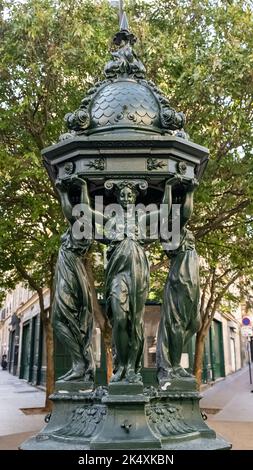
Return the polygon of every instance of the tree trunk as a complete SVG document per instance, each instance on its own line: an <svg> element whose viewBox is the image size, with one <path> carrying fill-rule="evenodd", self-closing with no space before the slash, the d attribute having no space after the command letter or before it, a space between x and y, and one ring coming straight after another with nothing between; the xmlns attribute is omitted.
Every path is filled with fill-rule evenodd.
<svg viewBox="0 0 253 470"><path fill-rule="evenodd" d="M87 255L85 259L85 266L90 286L91 290L92 297L92 301L95 319L101 331L101 334L103 339L106 358L107 378L107 384L112 376L113 369L112 350L112 329L109 321L106 315L98 301L95 286L95 282L93 273L92 268L92 259L91 255Z"/></svg>
<svg viewBox="0 0 253 470"><path fill-rule="evenodd" d="M197 333L196 340L195 352L194 365L194 374L196 377L198 390L199 390L201 385L202 379L203 356L204 352L205 337L205 333L201 330Z"/></svg>
<svg viewBox="0 0 253 470"><path fill-rule="evenodd" d="M49 311L45 311L44 296L43 287L39 287L36 282L24 268L21 264L16 265L16 269L24 280L28 281L29 285L33 290L37 292L39 301L40 311L40 315L44 328L46 339L46 357L47 365L46 388L46 392L45 409L50 412L52 408L52 403L49 399L49 396L53 393L54 389L55 376L54 365L54 342L53 329L51 323L51 318L52 298L53 292L52 288L53 280L54 262L54 258L52 255L51 260L51 266L50 289L50 302Z"/></svg>
<svg viewBox="0 0 253 470"><path fill-rule="evenodd" d="M46 394L45 407L46 411L51 411L52 407L52 403L49 397L54 391L55 374L54 365L54 341L53 330L51 322L51 307L52 303L51 298L51 290L50 293L50 306L49 311L45 311L43 288L38 290L40 308L41 318L43 323L45 335L46 343L46 364L47 368L46 379Z"/></svg>
<svg viewBox="0 0 253 470"><path fill-rule="evenodd" d="M46 396L45 407L47 411L52 411L52 403L49 397L54 391L55 378L54 357L54 341L53 330L50 318L48 318L44 323L46 338L46 351L47 363L46 386Z"/></svg>
<svg viewBox="0 0 253 470"><path fill-rule="evenodd" d="M107 383L109 383L111 377L113 372L112 348L112 331L111 327L108 322L105 325L103 332L103 338L104 346L106 357L106 367Z"/></svg>

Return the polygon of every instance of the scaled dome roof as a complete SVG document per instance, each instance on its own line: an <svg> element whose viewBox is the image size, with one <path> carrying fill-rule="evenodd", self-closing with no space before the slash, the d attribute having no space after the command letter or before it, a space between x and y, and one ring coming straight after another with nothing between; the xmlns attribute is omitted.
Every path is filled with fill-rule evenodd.
<svg viewBox="0 0 253 470"><path fill-rule="evenodd" d="M157 100L149 88L133 79L121 77L109 84L104 86L96 95L90 106L91 128L98 131L105 130L105 127L128 128L134 128L143 127L147 130L151 131L160 128L160 108Z"/></svg>
<svg viewBox="0 0 253 470"><path fill-rule="evenodd" d="M120 30L115 36L113 40L116 49L112 54L112 60L107 63L104 70L106 79L97 83L88 91L87 96L83 99L79 108L72 113L68 113L65 117L68 128L75 134L85 134L102 133L122 131L127 132L138 131L158 134L172 133L179 129L181 138L185 136L183 129L185 118L183 113L177 112L171 107L168 100L157 87L154 83L145 79L145 67L133 51L132 46L136 40L135 36L129 32L127 20L124 12ZM62 137L67 139L67 134Z"/></svg>

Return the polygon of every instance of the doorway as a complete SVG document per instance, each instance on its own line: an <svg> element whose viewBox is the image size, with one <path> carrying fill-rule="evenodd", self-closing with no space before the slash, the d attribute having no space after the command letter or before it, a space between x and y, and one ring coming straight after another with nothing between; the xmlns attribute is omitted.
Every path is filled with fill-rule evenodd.
<svg viewBox="0 0 253 470"><path fill-rule="evenodd" d="M28 323L23 325L22 346L21 364L20 377L21 378L26 380L29 381L30 361L30 323Z"/></svg>

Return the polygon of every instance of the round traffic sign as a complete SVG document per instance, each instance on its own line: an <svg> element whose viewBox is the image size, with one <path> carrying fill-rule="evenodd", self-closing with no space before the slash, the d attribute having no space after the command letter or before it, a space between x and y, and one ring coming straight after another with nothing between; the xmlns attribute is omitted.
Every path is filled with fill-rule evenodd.
<svg viewBox="0 0 253 470"><path fill-rule="evenodd" d="M251 323L251 319L247 316L246 316L242 318L242 324L245 326L249 326Z"/></svg>

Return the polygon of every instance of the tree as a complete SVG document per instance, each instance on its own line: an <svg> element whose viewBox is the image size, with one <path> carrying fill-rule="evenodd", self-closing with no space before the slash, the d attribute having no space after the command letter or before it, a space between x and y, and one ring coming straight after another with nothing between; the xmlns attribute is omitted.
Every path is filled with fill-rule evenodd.
<svg viewBox="0 0 253 470"><path fill-rule="evenodd" d="M171 0L158 0L153 2L130 1L127 6L131 26L139 39L135 49L147 68L147 76L157 83L169 97L172 106L185 112L187 117L187 131L193 140L209 148L211 157L205 176L196 194L195 212L190 225L196 236L199 254L205 259L202 280L206 301L201 303L203 319L207 311L208 297L215 283L212 305L218 294L221 304L228 292L223 290L226 283L232 286L237 269L241 276L250 279L249 255L252 244L252 121L253 117L252 94L252 54L253 38L251 33L253 22L252 3L248 1L221 2L214 0ZM59 236L64 228L56 195L42 166L40 152L42 148L57 141L59 134L64 131L63 116L68 112L77 108L87 89L101 77L111 39L117 28L117 14L107 1L83 0L27 0L23 2L3 0L1 4L0 115L0 215L1 219L0 238L0 286L11 288L17 280L23 279L39 292L46 286L52 286L53 270L59 244ZM153 298L159 298L168 266L163 253L156 245L151 251L153 279L152 292ZM96 303L96 311L102 328L107 328L108 357L110 330ZM222 263L226 263L227 272L222 279ZM48 346L48 360L51 364L52 351Z"/></svg>
<svg viewBox="0 0 253 470"><path fill-rule="evenodd" d="M233 229L232 233L227 232L215 240L214 234L203 242L204 248L206 255L202 258L201 273L202 288L200 305L201 327L196 336L194 371L199 387L201 383L203 355L205 339L216 312L232 311L245 297L245 291L252 289L253 272L251 258L252 260L252 236L245 235L242 237L236 233L237 228L232 225ZM242 226L247 232L247 224L243 223ZM240 238L243 244L239 244Z"/></svg>
<svg viewBox="0 0 253 470"><path fill-rule="evenodd" d="M153 80L161 87L170 98L172 106L187 113L187 130L194 141L209 147L211 158L205 176L196 194L194 215L189 226L196 235L198 251L205 261L205 269L201 269L202 281L201 315L203 322L196 340L195 371L200 384L204 340L216 310L221 307L237 280L248 282L252 279L251 261L252 257L252 147L253 113L252 86L252 44L253 7L252 2L246 1L217 2L207 0L203 2L182 0L183 1L134 2L133 6L141 40L139 48ZM164 255L155 248L155 263L151 269L153 273L153 287L154 295L161 295L160 289L168 264Z"/></svg>
<svg viewBox="0 0 253 470"><path fill-rule="evenodd" d="M106 2L99 4L88 2L33 0L22 3L18 2L3 2L1 21L1 77L0 94L1 110L0 133L1 139L0 162L0 214L2 222L0 230L0 253L1 287L12 288L18 280L22 280L38 293L42 320L45 326L47 350L47 393L46 408L50 406L48 398L54 387L53 334L50 320L52 301L48 312L46 312L43 297L43 287L49 287L52 294L54 269L59 243L59 235L65 230L56 195L43 168L40 153L41 149L55 141L63 130L63 117L66 112L75 108L93 79L93 70L102 70L102 47L106 47L108 32L100 28L101 18L105 18L110 24L110 8ZM96 302L96 313L100 326L109 334L108 321L101 321L102 315Z"/></svg>

